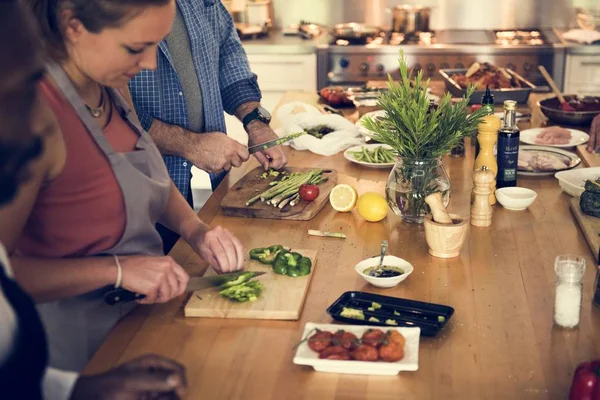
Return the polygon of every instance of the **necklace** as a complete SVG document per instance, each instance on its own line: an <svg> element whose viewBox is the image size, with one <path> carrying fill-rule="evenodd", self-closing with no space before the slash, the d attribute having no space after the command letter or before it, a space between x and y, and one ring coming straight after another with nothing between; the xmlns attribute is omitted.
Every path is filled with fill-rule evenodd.
<svg viewBox="0 0 600 400"><path fill-rule="evenodd" d="M92 116L92 117L97 118L101 118L104 113L104 105L105 101L104 96L104 90L101 86L101 95L100 102L99 106L95 108L85 104L86 107Z"/></svg>

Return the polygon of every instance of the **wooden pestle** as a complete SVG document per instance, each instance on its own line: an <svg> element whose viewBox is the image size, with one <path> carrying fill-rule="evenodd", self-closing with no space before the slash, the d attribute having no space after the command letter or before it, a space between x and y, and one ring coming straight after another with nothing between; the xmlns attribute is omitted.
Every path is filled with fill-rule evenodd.
<svg viewBox="0 0 600 400"><path fill-rule="evenodd" d="M441 192L437 192L426 196L425 201L430 208L434 222L442 224L454 224L451 218L443 205L442 194Z"/></svg>

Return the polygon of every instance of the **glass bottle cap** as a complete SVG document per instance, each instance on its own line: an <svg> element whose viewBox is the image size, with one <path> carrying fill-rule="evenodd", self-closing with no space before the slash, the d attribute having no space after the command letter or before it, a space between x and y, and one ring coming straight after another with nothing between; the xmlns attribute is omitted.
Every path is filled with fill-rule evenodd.
<svg viewBox="0 0 600 400"><path fill-rule="evenodd" d="M509 111L516 110L516 101L512 100L507 100L505 101L504 102L504 109Z"/></svg>

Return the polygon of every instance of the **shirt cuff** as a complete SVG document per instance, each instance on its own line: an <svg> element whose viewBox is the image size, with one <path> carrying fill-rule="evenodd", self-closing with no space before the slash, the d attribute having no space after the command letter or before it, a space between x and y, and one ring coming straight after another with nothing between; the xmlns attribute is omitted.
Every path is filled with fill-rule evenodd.
<svg viewBox="0 0 600 400"><path fill-rule="evenodd" d="M80 374L73 372L60 370L48 367L43 380L43 386L44 398L50 400L68 400L71 396L73 388Z"/></svg>
<svg viewBox="0 0 600 400"><path fill-rule="evenodd" d="M262 96L255 74L253 78L238 81L228 86L221 91L224 110L229 114L233 115L240 105L249 102L260 102Z"/></svg>
<svg viewBox="0 0 600 400"><path fill-rule="evenodd" d="M148 114L144 112L138 112L140 111L137 112L140 123L140 124L147 133L152 125L154 119Z"/></svg>

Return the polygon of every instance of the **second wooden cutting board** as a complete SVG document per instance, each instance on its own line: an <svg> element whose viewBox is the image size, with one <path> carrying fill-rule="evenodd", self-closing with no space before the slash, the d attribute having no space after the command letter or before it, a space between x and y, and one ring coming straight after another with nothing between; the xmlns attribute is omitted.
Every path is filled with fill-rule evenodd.
<svg viewBox="0 0 600 400"><path fill-rule="evenodd" d="M245 318L253 319L297 320L300 316L302 308L317 262L317 250L311 250L293 249L293 250L311 259L312 265L311 274L296 278L275 274L272 270L271 266L262 264L257 261L251 260L247 262L247 271L263 271L268 273L256 278L264 284L264 288L260 297L255 302L238 303L220 296L217 289L209 289L193 293L184 309L185 317ZM214 274L211 268L206 274Z"/></svg>
<svg viewBox="0 0 600 400"><path fill-rule="evenodd" d="M317 199L311 202L302 201L293 207L287 206L282 210L264 202L258 201L248 207L246 203L249 199L266 190L270 187L269 183L279 178L274 178L262 179L261 176L264 172L263 167L257 167L248 173L237 182L229 191L223 199L221 203L222 213L227 216L257 218L296 220L310 220L325 206L328 201L330 192L337 182L337 171L327 171L322 175L329 180L319 185L318 185L320 193ZM314 168L306 168L286 167L285 169L288 173L299 172L307 172Z"/></svg>
<svg viewBox="0 0 600 400"><path fill-rule="evenodd" d="M596 261L600 261L598 259L600 248L600 218L598 218L584 214L581 210L579 203L579 198L574 198L570 200L570 208L576 219L584 236L596 259Z"/></svg>

